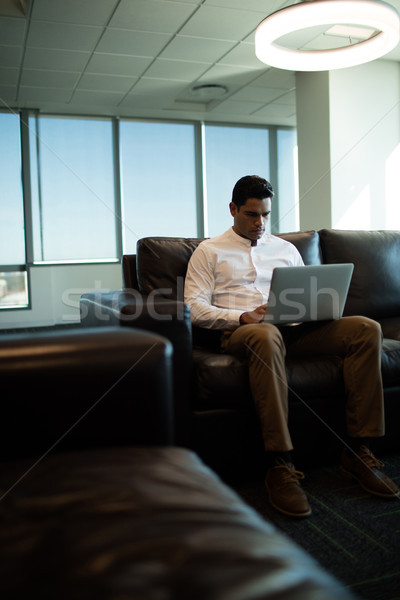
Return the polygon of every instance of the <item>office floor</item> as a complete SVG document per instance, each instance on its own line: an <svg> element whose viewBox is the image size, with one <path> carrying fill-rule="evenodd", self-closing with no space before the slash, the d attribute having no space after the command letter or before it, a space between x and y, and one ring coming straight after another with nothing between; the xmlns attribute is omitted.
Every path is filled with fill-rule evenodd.
<svg viewBox="0 0 400 600"><path fill-rule="evenodd" d="M386 500L371 496L362 490L356 482L343 478L337 465L322 468L314 468L307 472L303 485L312 506L313 514L307 519L293 519L280 514L269 505L263 481L251 481L235 485L236 491L267 520L271 521L311 554L318 562L352 590L355 595L366 600L400 600L400 499ZM400 455L379 456L385 463L385 472L400 485Z"/></svg>

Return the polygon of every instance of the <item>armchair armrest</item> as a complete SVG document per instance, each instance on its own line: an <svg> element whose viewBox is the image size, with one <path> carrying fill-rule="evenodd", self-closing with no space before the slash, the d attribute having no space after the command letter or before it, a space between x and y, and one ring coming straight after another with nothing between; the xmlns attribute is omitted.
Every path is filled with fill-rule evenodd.
<svg viewBox="0 0 400 600"><path fill-rule="evenodd" d="M143 295L135 289L127 289L108 292L93 292L82 294L80 301L81 323L84 327L114 326L131 327L153 332L166 338L172 343L173 351L173 385L175 441L176 445L191 446L192 418L193 411L192 402L193 369L192 352L192 330L189 307L183 302L164 298L157 294Z"/></svg>
<svg viewBox="0 0 400 600"><path fill-rule="evenodd" d="M42 456L50 451L73 450L111 446L152 445L170 445L173 441L171 362L172 346L166 339L148 332L114 327L92 328L30 334L0 335L0 368L2 416L0 424L0 458L9 458Z"/></svg>

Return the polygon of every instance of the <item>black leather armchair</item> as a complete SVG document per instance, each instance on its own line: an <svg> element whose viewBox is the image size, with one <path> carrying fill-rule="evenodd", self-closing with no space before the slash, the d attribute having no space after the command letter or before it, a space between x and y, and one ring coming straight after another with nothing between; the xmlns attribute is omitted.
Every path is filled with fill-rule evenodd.
<svg viewBox="0 0 400 600"><path fill-rule="evenodd" d="M145 600L233 598L247 600L255 594L260 600L285 599L349 600L353 596L303 551L253 511L189 450L173 447L171 371L172 344L156 334L129 328L104 327L29 335L0 336L1 426L0 445L0 598L22 600L31 597L43 600L112 600L126 598Z"/></svg>
<svg viewBox="0 0 400 600"><path fill-rule="evenodd" d="M0 335L0 371L2 416L0 422L0 459L23 457L39 457L51 451L76 450L119 445L170 445L173 441L173 421L171 368L172 362L172 348L168 339L140 330L105 327L92 329L75 329L48 333Z"/></svg>
<svg viewBox="0 0 400 600"><path fill-rule="evenodd" d="M377 319L381 324L385 337L382 359L382 372L385 391L387 434L380 444L384 448L392 448L398 445L398 425L400 414L400 285L398 270L400 247L400 232L362 232L322 230L281 234L298 248L306 264L317 264L323 262L354 262L355 268L344 314L362 314ZM186 406L190 407L193 417L188 443L216 470L228 477L248 472L250 468L258 468L258 460L263 454L259 428L250 393L246 361L219 352L220 332L196 328L185 322L189 332L186 341L192 336L193 348L185 347L193 359L192 384L186 399ZM289 357L286 362L289 387L289 423L296 451L296 463L336 461L341 445L340 439L345 434L344 411L345 395L342 372L342 359L336 356L320 357L317 349L314 357ZM137 302L170 302L178 307L182 305L184 280L189 259L194 249L201 240L194 238L167 238L156 237L139 240L136 255L123 257L124 284L137 286L113 293L122 301L116 312L120 320L123 311L135 312ZM89 323L93 315L93 293L82 296L82 309L90 312ZM174 323L167 336L178 349L179 328ZM98 301L100 306L107 304L107 295L100 295ZM325 454L315 455L316 446L325 448ZM177 382L182 375L186 385L185 373L177 370ZM152 331L157 331L159 326L153 319ZM127 301L127 294L131 294L131 299Z"/></svg>

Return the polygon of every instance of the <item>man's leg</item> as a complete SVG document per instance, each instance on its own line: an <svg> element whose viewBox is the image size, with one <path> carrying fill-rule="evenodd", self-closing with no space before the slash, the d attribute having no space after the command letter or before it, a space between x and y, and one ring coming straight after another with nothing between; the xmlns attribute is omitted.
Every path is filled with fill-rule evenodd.
<svg viewBox="0 0 400 600"><path fill-rule="evenodd" d="M279 330L272 325L265 323L242 325L234 331L226 341L223 349L228 353L247 358L249 363L249 379L252 395L260 421L265 448L269 452L291 451L293 448L287 424L288 420L288 394L285 363L286 350Z"/></svg>
<svg viewBox="0 0 400 600"><path fill-rule="evenodd" d="M362 316L355 316L310 326L302 326L288 332L288 337L292 336L292 340L287 339L287 348L288 354L326 354L334 354L344 357L343 372L346 394L346 421L349 438L342 456L342 470L348 476L353 477L370 493L384 497L393 497L399 494L397 486L381 471L382 463L375 458L368 448L369 439L384 436L384 404L381 371L382 332L378 323Z"/></svg>
<svg viewBox="0 0 400 600"><path fill-rule="evenodd" d="M309 515L311 511L307 498L299 483L304 476L301 472L295 470L290 457L290 452L293 448L288 428L288 394L285 363L286 350L280 331L272 325L265 323L242 325L225 338L222 349L226 352L249 359L249 379L253 398L260 422L262 434L267 455L267 467L266 484L271 504L286 515L301 517Z"/></svg>

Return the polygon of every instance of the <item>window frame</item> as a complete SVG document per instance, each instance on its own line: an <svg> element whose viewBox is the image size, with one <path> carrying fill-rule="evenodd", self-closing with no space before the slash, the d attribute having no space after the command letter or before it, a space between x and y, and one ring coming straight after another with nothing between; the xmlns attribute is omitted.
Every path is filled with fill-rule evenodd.
<svg viewBox="0 0 400 600"><path fill-rule="evenodd" d="M0 307L0 311L32 309L31 282L31 270L32 266L41 268L51 265L77 264L82 265L120 263L123 254L122 191L120 143L120 121L131 121L147 123L190 124L194 129L194 166L196 209L196 222L197 236L201 238L206 237L207 211L206 164L205 131L207 126L267 130L269 139L269 166L270 180L279 199L277 132L282 129L296 131L296 127L275 125L232 123L205 120L199 121L179 119L138 118L125 116L121 117L102 115L92 115L44 113L29 108L16 110L1 108L0 113L9 113L19 116L21 141L22 187L25 248L25 264L0 265L0 271L26 271L28 303L20 306ZM113 164L114 218L116 241L116 258L73 259L40 261L34 259L34 243L33 236L34 228L33 217L30 142L30 130L29 121L32 117L38 119L45 117L64 119L89 119L110 121L112 126L112 144L111 153ZM272 205L271 223L279 223L279 202ZM278 233L278 228L274 228L271 233ZM40 172L36 175L40 179Z"/></svg>

